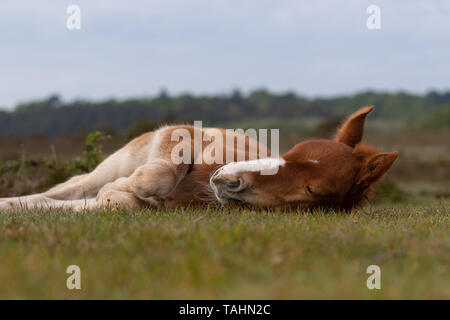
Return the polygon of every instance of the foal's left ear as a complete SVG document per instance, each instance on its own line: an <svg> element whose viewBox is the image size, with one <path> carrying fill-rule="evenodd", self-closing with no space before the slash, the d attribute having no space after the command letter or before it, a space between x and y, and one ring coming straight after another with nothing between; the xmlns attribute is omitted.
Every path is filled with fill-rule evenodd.
<svg viewBox="0 0 450 320"><path fill-rule="evenodd" d="M356 182L360 187L365 188L369 186L378 180L392 165L398 156L398 152L392 152L390 153L381 153L373 155L366 159L361 169Z"/></svg>
<svg viewBox="0 0 450 320"><path fill-rule="evenodd" d="M336 141L341 142L351 147L355 147L359 143L360 143L362 139L365 120L367 114L373 110L374 106L369 106L361 109L349 117L343 124L338 131L335 138Z"/></svg>

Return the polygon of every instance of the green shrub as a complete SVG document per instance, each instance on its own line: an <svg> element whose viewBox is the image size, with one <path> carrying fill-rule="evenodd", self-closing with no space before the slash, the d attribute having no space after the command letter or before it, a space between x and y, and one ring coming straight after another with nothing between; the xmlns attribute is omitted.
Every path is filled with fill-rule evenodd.
<svg viewBox="0 0 450 320"><path fill-rule="evenodd" d="M85 144L85 149L81 156L72 159L67 161L59 161L53 156L42 157L33 159L26 159L25 156L0 162L0 176L2 184L0 186L0 192L2 196L20 195L44 191L54 185L62 182L75 175L86 173L92 171L105 157L102 150L101 141L110 137L102 132L98 131L88 134Z"/></svg>

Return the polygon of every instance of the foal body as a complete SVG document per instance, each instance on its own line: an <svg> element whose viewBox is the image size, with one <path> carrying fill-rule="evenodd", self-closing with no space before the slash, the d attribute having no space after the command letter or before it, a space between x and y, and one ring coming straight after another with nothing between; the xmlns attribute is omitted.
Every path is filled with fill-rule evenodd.
<svg viewBox="0 0 450 320"><path fill-rule="evenodd" d="M163 207L172 207L211 203L219 203L210 186L210 175L224 163L206 164L211 156L207 151L212 135L216 135L218 130L225 136L230 133L222 129L199 128L192 126L182 126L176 125L163 127L153 132L149 132L136 138L104 160L90 173L76 176L58 185L43 193L27 196L0 199L0 209L11 209L21 207L31 208L35 207L68 208L78 209L93 208L108 205L119 205L127 207L137 207L148 205ZM174 164L171 158L172 149L181 143L172 139L172 133L179 129L188 131L191 137L198 133L202 138L202 144L201 152L197 154L193 153L191 159L185 163ZM229 162L239 159L247 159L257 156L248 152L251 138L238 133L232 133L235 140L242 139L244 145L227 146L225 139L223 145L223 155L228 150L234 150L233 158ZM193 148L193 138L181 142ZM258 148L266 148L266 155L271 153L264 145L259 144Z"/></svg>
<svg viewBox="0 0 450 320"><path fill-rule="evenodd" d="M267 147L241 134L213 128L199 128L191 126L168 126L138 137L100 163L96 169L90 173L74 177L43 193L29 196L0 199L0 210L9 210L22 207L32 208L45 208L49 207L79 209L106 206L121 206L136 208L148 205L163 207L173 207L199 204L242 203L260 207L327 207L348 210L359 204L368 193L372 184L378 180L391 166L398 153L380 153L373 147L364 146L361 142L365 119L373 107L365 107L349 117L338 131L334 140L312 140L299 143L281 157L271 158ZM207 147L219 136L223 137L221 150L212 151ZM181 148L184 161L174 162L173 152ZM195 149L194 136L201 136L202 149ZM174 133L181 131L189 133L181 139L174 139ZM217 154L222 151L222 164L215 161ZM254 160L261 154L267 155L265 159ZM264 174L263 170L272 170L272 174ZM224 157L231 149L232 157ZM225 137L233 133L231 141ZM186 153L188 149L195 152ZM258 147L251 149L252 144Z"/></svg>

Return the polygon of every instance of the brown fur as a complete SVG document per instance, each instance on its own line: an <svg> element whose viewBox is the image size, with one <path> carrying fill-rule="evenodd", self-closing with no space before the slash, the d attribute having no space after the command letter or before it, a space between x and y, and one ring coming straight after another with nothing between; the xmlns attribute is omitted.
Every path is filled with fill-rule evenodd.
<svg viewBox="0 0 450 320"><path fill-rule="evenodd" d="M196 163L195 159L214 159L215 154L206 151L217 132L222 133L224 162L227 150L224 129L206 128L202 129L187 125L166 127L145 134L135 139L105 160L91 173L73 178L43 193L24 197L0 199L0 210L12 209L21 206L55 207L81 209L102 206L118 205L133 208L149 205L167 207L227 203L260 207L283 208L308 208L321 207L348 210L358 205L369 195L371 186L389 169L397 157L397 153L379 153L374 147L361 144L365 119L373 107L365 107L349 117L338 131L334 140L311 140L299 143L275 161L282 164L275 175L263 175L254 170L240 171L224 171L227 165L218 164ZM192 152L188 163L174 164L171 158L172 150L179 145L180 141L172 141L171 137L175 130L186 130L193 138L196 133L209 139L202 139L203 151L197 154ZM234 162L242 156L246 161L256 154L249 153L249 146L252 141L249 137L245 137L245 142L242 147L234 143L231 147ZM194 152L194 139L181 140L182 146L190 146ZM265 147L258 143L258 151ZM238 161L238 165L247 164ZM269 157L271 151L266 150Z"/></svg>
<svg viewBox="0 0 450 320"><path fill-rule="evenodd" d="M295 207L308 208L321 207L348 210L358 205L372 194L371 187L391 166L397 157L397 152L389 153L379 153L375 147L362 144L361 140L366 116L374 107L366 107L353 114L346 120L338 131L335 140L310 140L298 144L281 157L287 162L279 170L275 176L267 176L261 175L257 172L247 172L241 173L239 179L245 182L248 187L238 193L220 191L234 202L241 201L264 207ZM227 181L221 181L221 186L226 185ZM229 179L236 179L236 177L225 177Z"/></svg>

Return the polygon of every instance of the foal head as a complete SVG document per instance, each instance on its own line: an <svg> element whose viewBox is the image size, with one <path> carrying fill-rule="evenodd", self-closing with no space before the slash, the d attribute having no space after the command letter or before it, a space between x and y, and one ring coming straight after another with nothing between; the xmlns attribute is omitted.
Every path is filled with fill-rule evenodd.
<svg viewBox="0 0 450 320"><path fill-rule="evenodd" d="M397 157L398 152L386 153L378 153L374 147L364 146L361 142L366 115L371 111L374 107L365 107L349 117L338 131L334 140L310 140L298 144L278 159L272 158L238 162L228 164L218 169L211 178L210 183L219 201L223 203L236 202L241 202L264 207L297 207L306 208L321 207L348 210L361 202L367 194L370 186L380 178L391 166ZM276 174L261 174L261 170L275 169Z"/></svg>

